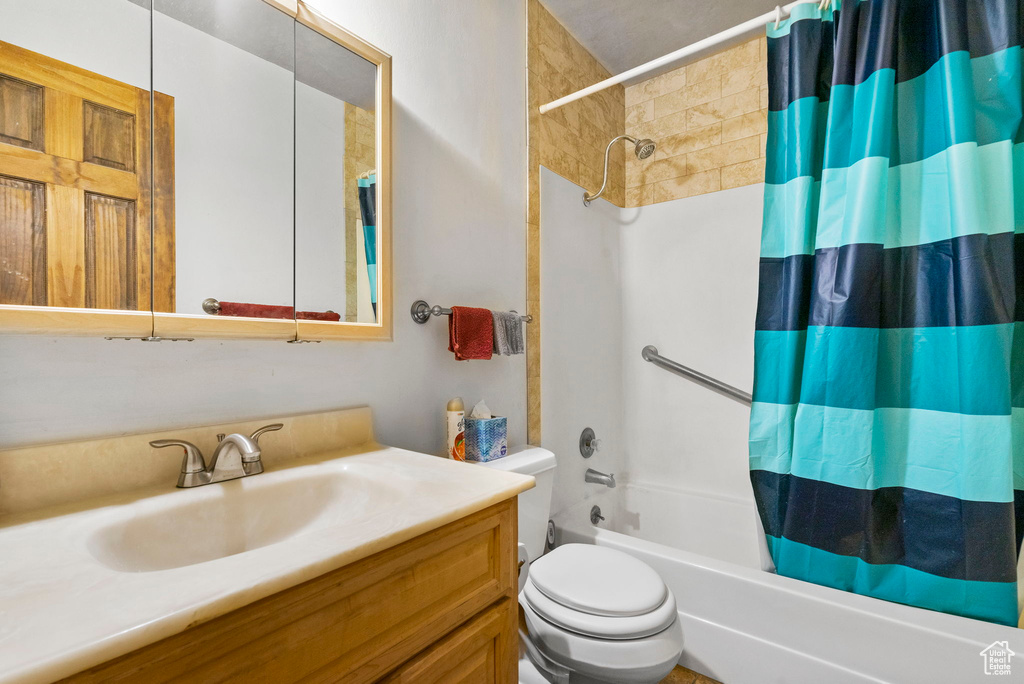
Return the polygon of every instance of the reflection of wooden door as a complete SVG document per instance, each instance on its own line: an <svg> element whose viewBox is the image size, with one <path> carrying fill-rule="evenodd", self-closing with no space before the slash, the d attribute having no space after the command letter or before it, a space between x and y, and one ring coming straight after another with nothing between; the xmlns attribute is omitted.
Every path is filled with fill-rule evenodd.
<svg viewBox="0 0 1024 684"><path fill-rule="evenodd" d="M149 92L0 41L0 304L96 308L150 311L151 264L156 261L160 273L154 293L158 310L173 310L174 237L173 220L173 130L159 130L151 159ZM152 162L170 166L169 191L157 189L155 205L151 206ZM173 126L173 98L156 93L153 108L167 117L166 125ZM150 238L150 214L155 211L155 242Z"/></svg>

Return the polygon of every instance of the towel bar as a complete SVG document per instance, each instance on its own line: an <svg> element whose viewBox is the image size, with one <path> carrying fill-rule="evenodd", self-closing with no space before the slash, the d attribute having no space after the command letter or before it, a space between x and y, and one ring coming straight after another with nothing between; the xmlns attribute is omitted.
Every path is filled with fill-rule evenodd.
<svg viewBox="0 0 1024 684"><path fill-rule="evenodd" d="M443 308L436 305L432 307L424 300L418 300L411 306L411 316L414 321L419 324L425 324L430 318L430 316L450 315L452 312L450 308ZM520 319L524 322L529 323L533 320L532 315L520 315Z"/></svg>

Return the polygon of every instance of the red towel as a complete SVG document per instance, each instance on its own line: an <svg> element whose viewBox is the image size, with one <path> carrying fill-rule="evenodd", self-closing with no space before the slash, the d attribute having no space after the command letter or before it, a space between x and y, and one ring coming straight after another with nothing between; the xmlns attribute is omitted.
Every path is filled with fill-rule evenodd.
<svg viewBox="0 0 1024 684"><path fill-rule="evenodd" d="M475 359L486 360L492 358L493 340L493 321L491 313L488 309L452 306L452 313L449 318L449 351L453 351L457 360L466 360Z"/></svg>
<svg viewBox="0 0 1024 684"><path fill-rule="evenodd" d="M340 321L340 314L339 314L332 311L320 312L298 311L295 318L302 320L327 321L332 322L336 322Z"/></svg>
<svg viewBox="0 0 1024 684"><path fill-rule="evenodd" d="M218 315L225 316L288 319L293 318L293 308L289 306L283 306L230 302L221 301Z"/></svg>

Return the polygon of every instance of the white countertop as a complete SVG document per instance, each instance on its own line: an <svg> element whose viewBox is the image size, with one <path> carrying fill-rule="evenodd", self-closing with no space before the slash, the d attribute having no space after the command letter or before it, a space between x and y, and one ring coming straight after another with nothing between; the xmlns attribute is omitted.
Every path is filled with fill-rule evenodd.
<svg viewBox="0 0 1024 684"><path fill-rule="evenodd" d="M272 470L258 476L185 490L176 489L173 482L159 489L113 496L84 505L68 506L7 519L0 529L0 683L48 682L76 673L178 633L183 630L396 545L532 488L534 478L384 446L350 455L339 452L296 461L289 467ZM90 549L100 533L122 521L175 512L180 505L227 499L231 493L315 476L372 478L387 489L386 503L354 523L340 514L323 514L283 541L194 565L143 572L125 572L99 560Z"/></svg>

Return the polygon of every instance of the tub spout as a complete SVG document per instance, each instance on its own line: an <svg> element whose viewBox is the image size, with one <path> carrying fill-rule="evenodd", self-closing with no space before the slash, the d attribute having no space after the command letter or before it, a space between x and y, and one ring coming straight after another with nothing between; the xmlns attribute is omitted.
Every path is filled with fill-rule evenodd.
<svg viewBox="0 0 1024 684"><path fill-rule="evenodd" d="M614 489L616 485L613 474L605 474L595 470L588 468L585 474L585 481L588 483L601 484Z"/></svg>

